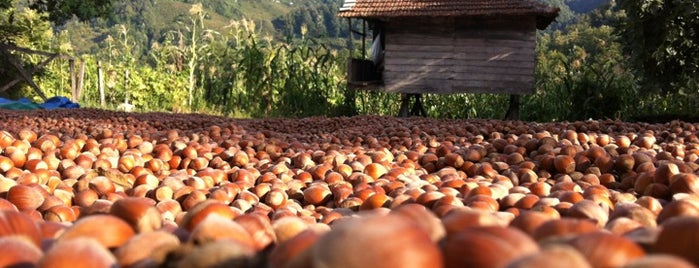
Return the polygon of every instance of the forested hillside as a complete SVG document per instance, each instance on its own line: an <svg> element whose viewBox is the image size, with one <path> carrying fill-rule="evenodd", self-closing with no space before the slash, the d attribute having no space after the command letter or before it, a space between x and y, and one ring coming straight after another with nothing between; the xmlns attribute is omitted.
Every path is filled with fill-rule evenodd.
<svg viewBox="0 0 699 268"><path fill-rule="evenodd" d="M207 28L224 33L230 26L232 21L238 21L244 18L254 22L259 33L271 36L278 40L286 40L303 36L323 38L329 43L340 43L332 38L346 37L346 29L336 14L343 0L301 0L297 1L283 0L239 0L235 1L223 0L202 1L206 16L204 22ZM115 2L113 11L108 17L87 22L70 21L59 29L67 31L76 54L90 54L100 49L99 44L108 37L118 35L118 31L127 30L131 40L137 48L137 54L146 56L148 50L153 44L162 42L166 35L183 27L189 20L189 8L198 1L186 0L133 0Z"/></svg>
<svg viewBox="0 0 699 268"><path fill-rule="evenodd" d="M536 0L538 1L560 9L559 14L557 18L555 23L548 28L549 31L551 31L563 28L563 27L574 20L575 18L588 13L609 3L614 0Z"/></svg>
<svg viewBox="0 0 699 268"><path fill-rule="evenodd" d="M213 0L201 2L206 15L204 22L207 28L223 33L233 20L249 19L253 21L261 34L271 36L278 40L287 41L291 38L298 38L302 37L319 38L329 45L343 43L335 38L346 38L347 34L346 24L337 17L337 12L344 0L301 0L297 1L285 0ZM155 43L162 42L165 35L182 27L182 24L188 22L188 12L192 4L199 2L195 0L132 0L114 2L114 9L110 16L85 23L79 23L74 20L60 28L69 31L76 54L93 53L100 48L97 44L110 36L118 34L114 29L127 30L140 55L146 55L149 48ZM577 15L589 12L611 0L537 0L561 8L561 12L556 24L551 29L564 26Z"/></svg>
<svg viewBox="0 0 699 268"><path fill-rule="evenodd" d="M580 14L587 13L593 10L602 6L602 5L610 3L611 0L567 0L566 3L571 10L576 13Z"/></svg>

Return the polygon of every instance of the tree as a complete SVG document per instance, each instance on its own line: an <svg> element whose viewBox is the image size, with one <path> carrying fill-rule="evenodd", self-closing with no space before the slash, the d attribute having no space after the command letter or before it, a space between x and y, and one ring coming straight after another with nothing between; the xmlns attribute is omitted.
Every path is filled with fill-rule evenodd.
<svg viewBox="0 0 699 268"><path fill-rule="evenodd" d="M30 2L30 8L34 9L38 11L49 13L49 19L57 24L61 24L75 16L81 20L88 20L92 18L104 16L110 14L113 1L111 0L96 0L92 1L74 0L35 0ZM0 0L1 1L11 1L9 0Z"/></svg>
<svg viewBox="0 0 699 268"><path fill-rule="evenodd" d="M9 44L31 50L63 52L60 41L54 35L50 23L46 21L46 15L27 8L18 8L10 7L6 9L0 9L0 43ZM25 85L24 80L12 81L21 76L21 74L13 64L11 60L15 60L20 66L26 70L31 70L47 57L43 55L26 53L22 54L17 53L11 58L4 54L12 51L3 51L0 55L0 87L11 86L11 90L0 90L3 97L16 98L27 95L30 91L28 87L26 92L22 92L21 87ZM45 69L40 68L35 70L34 74L46 75Z"/></svg>
<svg viewBox="0 0 699 268"><path fill-rule="evenodd" d="M84 20L107 14L111 7L112 0L83 1L79 0L31 0L27 1L11 0L0 0L0 43L9 44L26 48L57 52L65 52L68 48L54 39L51 22L58 24L64 23L68 19L75 17ZM37 55L14 56L0 55L0 85L5 85L6 80L11 80L18 75L18 71L11 67L13 61L17 58L16 65L29 70L33 69L38 63ZM25 95L18 91L19 86L15 86L11 91L1 93L11 95Z"/></svg>
<svg viewBox="0 0 699 268"><path fill-rule="evenodd" d="M561 30L541 34L537 41L537 66L536 71L537 93L523 97L523 112L525 120L583 120L591 118L619 118L627 113L627 109L633 102L632 97L636 95L633 89L633 75L627 70L626 57L622 54L618 38L613 28L603 23L616 17L613 5L578 17L574 23Z"/></svg>
<svg viewBox="0 0 699 268"><path fill-rule="evenodd" d="M611 0L566 0L566 4L571 8L569 9L576 13L581 14L587 13L596 9L605 4L609 4Z"/></svg>
<svg viewBox="0 0 699 268"><path fill-rule="evenodd" d="M563 28L575 19L575 15L574 13L565 2L565 0L539 0L537 1L560 9L559 13L555 21L552 26L545 30L549 32L559 29Z"/></svg>
<svg viewBox="0 0 699 268"><path fill-rule="evenodd" d="M627 18L621 22L620 29L621 39L626 53L630 56L637 75L641 78L641 82L647 92L698 92L699 88L699 3L695 0L621 0L620 5L626 12Z"/></svg>
<svg viewBox="0 0 699 268"><path fill-rule="evenodd" d="M14 12L13 8L16 6L24 7L26 6L40 14L47 14L46 18L42 15L42 19L59 25L64 23L71 18L76 17L81 20L88 20L92 18L101 17L110 13L113 0L97 0L93 1L71 0L29 0L27 5L26 1L10 0L0 0L0 12L8 12L7 16L0 21L0 42L12 42L15 36L23 34L23 30L14 25Z"/></svg>

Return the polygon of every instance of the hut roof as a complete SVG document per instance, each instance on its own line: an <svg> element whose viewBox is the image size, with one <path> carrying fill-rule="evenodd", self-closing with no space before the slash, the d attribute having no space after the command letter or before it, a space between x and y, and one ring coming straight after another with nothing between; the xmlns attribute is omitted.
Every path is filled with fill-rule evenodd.
<svg viewBox="0 0 699 268"><path fill-rule="evenodd" d="M457 17L480 16L536 16L537 22L537 28L544 29L557 17L559 9L531 0L345 0L345 1L339 12L339 16L349 18L382 19L400 17Z"/></svg>

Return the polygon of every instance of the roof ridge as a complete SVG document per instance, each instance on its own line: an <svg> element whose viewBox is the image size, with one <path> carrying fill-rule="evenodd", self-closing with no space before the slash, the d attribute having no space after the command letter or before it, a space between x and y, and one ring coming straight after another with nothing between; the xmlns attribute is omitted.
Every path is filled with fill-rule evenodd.
<svg viewBox="0 0 699 268"><path fill-rule="evenodd" d="M545 28L558 16L559 9L547 5L533 0L345 0L339 11L339 17L356 18L372 18L377 19L395 17L442 16L452 17L459 16L475 16L514 15L537 16L537 20L540 28Z"/></svg>

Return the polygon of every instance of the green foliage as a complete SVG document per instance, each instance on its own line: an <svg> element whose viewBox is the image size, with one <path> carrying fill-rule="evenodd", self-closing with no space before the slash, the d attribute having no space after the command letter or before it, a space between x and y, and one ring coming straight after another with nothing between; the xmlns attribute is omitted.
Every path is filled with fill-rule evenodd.
<svg viewBox="0 0 699 268"><path fill-rule="evenodd" d="M578 14L584 14L592 11L601 7L603 5L608 4L613 0L566 0L566 4L570 9L572 11Z"/></svg>
<svg viewBox="0 0 699 268"><path fill-rule="evenodd" d="M53 22L60 24L70 19L74 16L81 20L88 20L97 17L104 16L111 13L112 4L112 0L97 0L93 1L73 0L34 0L29 2L32 9L49 14L49 19Z"/></svg>
<svg viewBox="0 0 699 268"><path fill-rule="evenodd" d="M537 67L536 71L537 93L523 97L522 113L525 120L549 121L556 120L584 120L590 118L620 118L633 109L634 81L633 75L629 72L617 37L613 28L606 25L595 26L594 16L582 16L577 23L570 25L563 31L559 30L552 33L544 33L539 36L537 47Z"/></svg>
<svg viewBox="0 0 699 268"><path fill-rule="evenodd" d="M547 28L547 31L552 31L563 28L569 23L573 21L575 17L574 13L565 2L567 0L537 0L537 1L560 9L558 16L553 24Z"/></svg>
<svg viewBox="0 0 699 268"><path fill-rule="evenodd" d="M452 94L448 95L426 95L425 100L425 105L428 115L432 117L443 118L504 118L506 112L509 104L509 95L497 94Z"/></svg>
<svg viewBox="0 0 699 268"><path fill-rule="evenodd" d="M291 37L300 38L305 36L316 37L340 37L345 38L348 34L341 19L337 16L337 12L342 4L344 0L326 0L324 1L315 0L308 1L302 6L283 16L275 18L272 23L281 37Z"/></svg>
<svg viewBox="0 0 699 268"><path fill-rule="evenodd" d="M51 25L47 20L47 15L25 7L11 7L11 8L0 10L0 29L8 29L9 32L3 32L5 40L0 41L10 43L20 47L41 51L56 52L70 52L70 47L63 39L55 38ZM24 82L20 82L18 85L5 92L0 92L1 96L15 99L21 97L26 97L37 100L40 98ZM19 74L4 55L0 54L0 62L4 63L0 67L0 85L4 85L15 79ZM44 60L47 56L19 53L14 54L26 70L31 70L40 62ZM60 74L49 69L41 69L36 74L41 75L44 80L60 79Z"/></svg>
<svg viewBox="0 0 699 268"><path fill-rule="evenodd" d="M0 9L6 9L11 7L12 5L12 0L0 0Z"/></svg>
<svg viewBox="0 0 699 268"><path fill-rule="evenodd" d="M45 46L50 41L53 34L51 26L47 21L47 14L16 5L6 9L0 9L0 42L12 43L18 45L26 45L36 49L39 46Z"/></svg>
<svg viewBox="0 0 699 268"><path fill-rule="evenodd" d="M188 24L190 20L189 11L193 3L202 2L205 22L208 28L215 31L223 31L232 19L239 20L245 17L255 21L259 26L259 31L272 34L274 30L271 20L290 11L288 4L271 1L230 1L224 0L202 1L160 0L130 0L126 1L114 1L107 15L85 22L75 19L69 19L63 23L57 24L56 27L62 31L66 31L70 37L77 54L95 54L104 48L96 45L110 36L118 35L116 26L123 25L129 29L131 39L135 44L136 50L134 56L138 59L148 58L150 48L153 44L162 42L169 32L181 29L180 23Z"/></svg>
<svg viewBox="0 0 699 268"><path fill-rule="evenodd" d="M208 103L215 105L224 113L243 113L255 116L286 116L297 117L326 114L332 114L334 109L342 102L340 91L344 76L334 52L321 45L305 43L293 47L282 43L272 43L269 37L260 40L255 34L254 25L250 21L245 20L235 24L226 35L227 46L212 46L207 55L208 59L202 69L206 71L203 78L204 96Z"/></svg>
<svg viewBox="0 0 699 268"><path fill-rule="evenodd" d="M356 93L356 107L359 114L388 115L397 115L400 107L400 96L397 94L391 94L379 91L369 90L358 90L353 92ZM352 91L355 89L347 89Z"/></svg>
<svg viewBox="0 0 699 268"><path fill-rule="evenodd" d="M656 93L661 91L695 95L699 93L699 44L699 3L695 0L621 0L621 6L629 17L620 24L620 31L625 50L631 57L634 69L641 79L644 91Z"/></svg>
<svg viewBox="0 0 699 268"><path fill-rule="evenodd" d="M74 20L58 28L69 30L55 35L46 14L22 8L0 9L0 31L13 30L12 40L19 45L43 51L58 51L79 55L86 65L86 78L80 103L87 107L101 107L97 85L97 66L99 61L105 74L106 108L113 109L123 102L128 102L140 111L201 112L240 117L297 117L365 114L396 115L400 107L400 95L368 90L348 90L345 85L346 61L350 53L344 46L346 39L317 37L343 36L343 28L335 20L334 13L342 0L313 0L298 2L295 11L288 9L289 2L259 1L210 1L201 6L171 0L115 2L113 16L85 23ZM585 15L576 15L565 5L576 1L541 0L562 7L565 22L556 29L539 33L537 46L536 93L521 98L522 120L542 121L581 120L591 118L612 118L627 119L656 114L693 114L697 103L696 79L677 80L672 86L683 90L646 92L637 83L629 58L622 53L621 40L612 22L625 20L626 16L613 4ZM428 116L442 118L503 118L508 106L509 95L465 94L441 95L425 94L422 99ZM55 60L38 75L37 81L48 95L70 96L70 74L67 60ZM271 20L274 9L286 6L288 15L276 15L275 25L283 25L285 42L278 41L279 36L261 29L272 25L262 24L256 19L221 20L215 12L229 12L234 15L239 10L257 10ZM38 63L43 57L22 56L27 68ZM11 77L11 69L0 67L2 80ZM35 96L24 85L16 96ZM170 9L169 17L160 16L159 9ZM685 58L685 64L694 64L697 57ZM682 32L682 36L693 36L691 32ZM694 44L692 39L681 44ZM684 73L685 77L692 77L693 73Z"/></svg>
<svg viewBox="0 0 699 268"><path fill-rule="evenodd" d="M56 1L37 1L1 0L0 5L0 42L12 44L16 46L28 49L51 52L68 53L72 52L72 47L65 38L55 38L51 22L61 23L73 16L83 20L105 15L111 6L111 0L90 1L62 0ZM60 66L61 62L50 62L49 68L40 69L34 74L40 76L37 82L46 81L46 90L51 96L60 95L65 95L64 73ZM37 100L39 99L35 92L27 87L24 82L20 82L13 88L1 93L5 97L14 98L27 97ZM19 76L8 60L3 54L0 59L3 64L0 68L0 85L4 85ZM44 60L47 56L23 53L14 54L19 59L25 70L32 70L40 62Z"/></svg>

